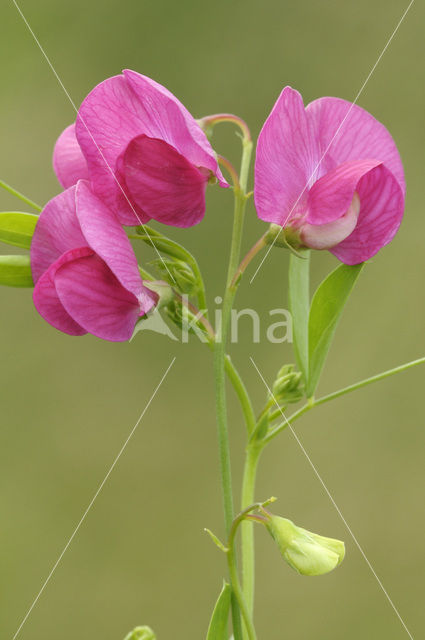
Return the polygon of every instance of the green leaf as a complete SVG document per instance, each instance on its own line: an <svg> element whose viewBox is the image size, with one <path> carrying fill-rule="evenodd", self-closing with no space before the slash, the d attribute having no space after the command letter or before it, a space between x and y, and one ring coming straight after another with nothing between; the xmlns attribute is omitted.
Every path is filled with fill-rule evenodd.
<svg viewBox="0 0 425 640"><path fill-rule="evenodd" d="M31 271L29 256L23 255L6 255L4 256L0 256L0 285L15 287L34 287Z"/></svg>
<svg viewBox="0 0 425 640"><path fill-rule="evenodd" d="M309 371L307 387L307 396L312 397L317 386L322 369L333 338L338 321L354 285L364 265L364 263L352 266L343 264L336 268L319 286L313 298L310 311L308 340L309 344Z"/></svg>
<svg viewBox="0 0 425 640"><path fill-rule="evenodd" d="M310 260L310 251L304 251L303 254L304 259L291 254L289 268L289 309L292 315L294 350L298 367L303 374L305 382L308 378L309 362L308 339L308 323L310 303L309 282Z"/></svg>
<svg viewBox="0 0 425 640"><path fill-rule="evenodd" d="M231 599L231 586L224 581L222 590L219 596L214 609L209 626L206 640L228 640L228 622Z"/></svg>
<svg viewBox="0 0 425 640"><path fill-rule="evenodd" d="M32 238L39 216L33 214L17 212L0 212L0 241L8 244L27 249L30 248Z"/></svg>

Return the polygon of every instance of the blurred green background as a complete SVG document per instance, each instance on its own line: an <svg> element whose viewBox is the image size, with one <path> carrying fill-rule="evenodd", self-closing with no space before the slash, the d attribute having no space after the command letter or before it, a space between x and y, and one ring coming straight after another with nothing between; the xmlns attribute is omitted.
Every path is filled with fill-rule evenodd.
<svg viewBox="0 0 425 640"><path fill-rule="evenodd" d="M21 632L21 640L45 638L86 638L119 639L136 624L151 624L160 639L202 639L225 570L224 560L202 530L207 526L219 534L223 532L217 459L211 354L194 339L186 346L153 333L140 333L132 344L110 344L91 337L71 338L54 331L33 309L30 290L1 289L0 568L0 637L11 638L174 355L177 361ZM207 3L165 0L82 1L21 0L22 9L76 105L101 80L128 67L151 76L171 89L197 117L220 111L233 111L247 120L256 136L282 86L289 83L301 91L306 102L326 94L353 100L407 5L407 0L305 1L253 0ZM420 591L424 574L423 511L424 370L418 368L317 409L296 425L299 436L414 637L419 637L425 621ZM392 131L404 159L408 186L406 218L394 242L368 264L346 310L320 385L320 394L424 354L424 150L425 146L424 5L416 2L358 100ZM280 497L275 509L308 529L346 540L347 554L343 567L323 578L300 578L285 565L265 531L257 530L257 627L259 639L401 639L407 635L290 432L285 432L263 456L256 498ZM59 132L74 119L74 111L10 0L2 2L0 28L2 72L0 177L43 204L60 190L51 168L52 147ZM215 187L208 190L208 214L200 227L170 233L198 254L208 285L211 306L223 288L231 222L232 194ZM247 318L232 353L259 409L265 390L248 358L252 355L269 382L282 363L293 360L289 345L254 344ZM287 252L274 249L254 283L243 283L236 306L257 308L266 324L270 308L286 306ZM229 389L235 485L239 486L244 434L238 407ZM239 163L239 143L230 125L222 125L213 138L217 149ZM247 249L263 230L250 202L244 244ZM312 275L316 282L336 264L331 255L315 254ZM1 192L1 209L23 210L21 204ZM141 259L153 257L147 248L140 248Z"/></svg>

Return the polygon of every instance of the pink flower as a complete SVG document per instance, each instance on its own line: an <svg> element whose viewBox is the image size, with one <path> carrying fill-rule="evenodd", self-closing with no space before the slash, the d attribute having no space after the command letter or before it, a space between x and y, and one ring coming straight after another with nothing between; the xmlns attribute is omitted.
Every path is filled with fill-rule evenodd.
<svg viewBox="0 0 425 640"><path fill-rule="evenodd" d="M79 181L76 186L72 186L51 200L43 209L36 227L31 246L31 266L35 284L34 302L38 311L52 326L70 335L83 335L87 332L104 339L114 341L124 341L130 338L137 320L148 312L156 304L157 296L143 285L139 272L136 258L128 238L116 218L90 190L87 182Z"/></svg>
<svg viewBox="0 0 425 640"><path fill-rule="evenodd" d="M284 227L288 239L295 245L329 250L345 264L356 264L367 260L392 240L401 223L404 207L405 187L403 167L395 143L386 128L362 108L340 99L327 97L316 100L304 108L301 95L290 87L285 87L263 127L258 140L255 170L255 202L259 218Z"/></svg>
<svg viewBox="0 0 425 640"><path fill-rule="evenodd" d="M76 179L89 177L92 190L117 216L121 223L127 225L138 225L152 219L173 226L188 227L200 222L205 212L205 192L208 181L217 178L221 186L228 186L219 169L215 153L200 126L181 103L165 88L147 77L126 69L123 74L107 79L94 88L83 102L79 110L75 130L72 125L66 129L57 141L54 153L54 170L64 188L76 183Z"/></svg>

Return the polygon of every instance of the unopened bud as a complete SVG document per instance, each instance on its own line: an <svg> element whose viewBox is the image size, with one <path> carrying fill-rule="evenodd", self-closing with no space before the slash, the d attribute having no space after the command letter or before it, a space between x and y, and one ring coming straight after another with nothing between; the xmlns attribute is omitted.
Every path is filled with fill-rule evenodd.
<svg viewBox="0 0 425 640"><path fill-rule="evenodd" d="M277 516L267 514L267 520L266 527L278 545L281 553L288 564L300 574L305 575L320 575L330 572L342 562L345 554L344 542L336 539L324 537L297 526L290 520Z"/></svg>
<svg viewBox="0 0 425 640"><path fill-rule="evenodd" d="M285 365L280 369L278 373L272 389L274 399L280 403L284 404L298 402L304 396L304 390L302 380L302 373L295 371L294 365Z"/></svg>
<svg viewBox="0 0 425 640"><path fill-rule="evenodd" d="M189 265L184 261L176 259L168 260L170 259L160 260L158 259L153 262L154 266L159 270L163 278L173 287L183 294L191 294L196 291L198 284L195 274Z"/></svg>
<svg viewBox="0 0 425 640"><path fill-rule="evenodd" d="M126 636L124 640L156 640L156 636L150 627L146 626L137 627Z"/></svg>
<svg viewBox="0 0 425 640"><path fill-rule="evenodd" d="M205 327L199 319L199 315L195 315L189 308L178 299L174 299L164 310L173 323L177 325L181 329L191 334L197 335L198 337L207 336L208 333ZM184 295L187 300L187 294Z"/></svg>

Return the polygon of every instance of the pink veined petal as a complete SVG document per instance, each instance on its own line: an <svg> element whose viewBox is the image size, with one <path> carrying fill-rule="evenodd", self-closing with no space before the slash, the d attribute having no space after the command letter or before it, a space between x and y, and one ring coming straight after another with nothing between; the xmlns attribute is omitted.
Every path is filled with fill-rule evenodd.
<svg viewBox="0 0 425 640"><path fill-rule="evenodd" d="M152 218L162 223L180 227L188 227L198 223L203 218L205 211L205 191L208 178L202 173L174 148L162 140L150 138L144 135L133 139L127 148L123 157L123 169L127 186L134 201Z"/></svg>
<svg viewBox="0 0 425 640"><path fill-rule="evenodd" d="M146 118L152 122L151 132L139 131L153 137L160 138L171 144L195 166L209 169L217 178L221 186L225 187L229 186L224 178L218 165L215 153L207 137L191 114L177 98L166 88L148 77L131 70L124 70L123 75L145 108ZM156 126L156 134L153 133Z"/></svg>
<svg viewBox="0 0 425 640"><path fill-rule="evenodd" d="M75 122L64 130L57 140L54 148L53 157L53 167L56 175L60 183L65 189L75 184L80 179L88 179L88 169L86 161L76 138L75 131Z"/></svg>
<svg viewBox="0 0 425 640"><path fill-rule="evenodd" d="M142 314L137 298L123 287L103 260L94 254L65 264L56 271L55 278L55 285L60 300L71 317L88 332L100 338L111 341L124 341L129 340L133 332L137 319Z"/></svg>
<svg viewBox="0 0 425 640"><path fill-rule="evenodd" d="M87 244L80 228L75 209L75 185L58 195L48 202L41 213L35 230L31 245L31 265L34 282L37 282L40 277L62 254L71 249L81 247Z"/></svg>
<svg viewBox="0 0 425 640"><path fill-rule="evenodd" d="M131 194L126 183L125 178L123 164L123 154L118 157L117 164L116 176L120 185L116 195L116 206L117 210L116 215L121 224L128 226L142 225L148 223L151 219L132 198Z"/></svg>
<svg viewBox="0 0 425 640"><path fill-rule="evenodd" d="M137 210L125 197L125 189L117 174L117 161L133 138L143 134L153 137L159 137L176 146L176 138L184 147L184 154L191 152L189 159L202 159L202 165L209 169L223 180L218 168L213 149L209 154L189 132L186 120L176 103L169 98L165 89L161 91L152 86L146 88L146 95L143 102L140 98L141 90L135 74L127 81L123 75L115 76L104 81L95 87L83 102L79 110L76 125L76 136L87 162L93 190L118 216L122 223L134 225L144 221ZM198 135L199 140L203 134L198 125Z"/></svg>
<svg viewBox="0 0 425 640"><path fill-rule="evenodd" d="M142 294L144 289L138 267L137 260L130 242L125 232L115 216L96 195L92 193L87 182L81 181L76 186L76 210L81 229L87 244L103 259L122 285L135 296L138 297Z"/></svg>
<svg viewBox="0 0 425 640"><path fill-rule="evenodd" d="M93 253L90 248L84 247L83 248L73 249L65 253L57 260L41 275L34 289L33 296L34 304L39 314L51 325L58 330L70 335L79 336L88 333L67 313L58 296L55 285L55 276L58 269L65 264L84 256L92 255Z"/></svg>
<svg viewBox="0 0 425 640"><path fill-rule="evenodd" d="M138 215L123 195L123 188L116 174L116 168L117 160L132 138L141 133L141 115L143 111L139 101L121 74L107 79L98 85L90 92L81 105L76 122L76 136L88 164L89 175L93 190L118 216L123 224L140 224Z"/></svg>
<svg viewBox="0 0 425 640"><path fill-rule="evenodd" d="M313 126L320 145L320 157L327 152L321 163L319 174L320 176L344 162L369 158L375 158L385 164L397 179L404 195L405 191L404 172L400 156L392 136L384 126L363 108L339 98L324 97L310 103L306 109L307 116Z"/></svg>
<svg viewBox="0 0 425 640"><path fill-rule="evenodd" d="M386 166L381 164L364 175L359 182L357 189L361 205L358 222L353 232L342 242L330 250L338 259L347 264L357 264L369 259L392 240L401 224L404 208L404 195L399 183L392 173Z"/></svg>
<svg viewBox="0 0 425 640"><path fill-rule="evenodd" d="M307 119L301 95L290 87L285 87L274 106L261 131L258 140L255 167L255 182L254 197L258 215L263 220L284 226L289 222L302 217L306 209L308 190L314 180L314 169L318 159L318 153L310 125Z"/></svg>
<svg viewBox="0 0 425 640"><path fill-rule="evenodd" d="M322 225L333 221L343 216L348 209L353 198L358 183L362 176L382 162L375 160L367 159L357 161L345 162L322 177L314 184L309 193L308 202L308 213L306 221L313 225Z"/></svg>

